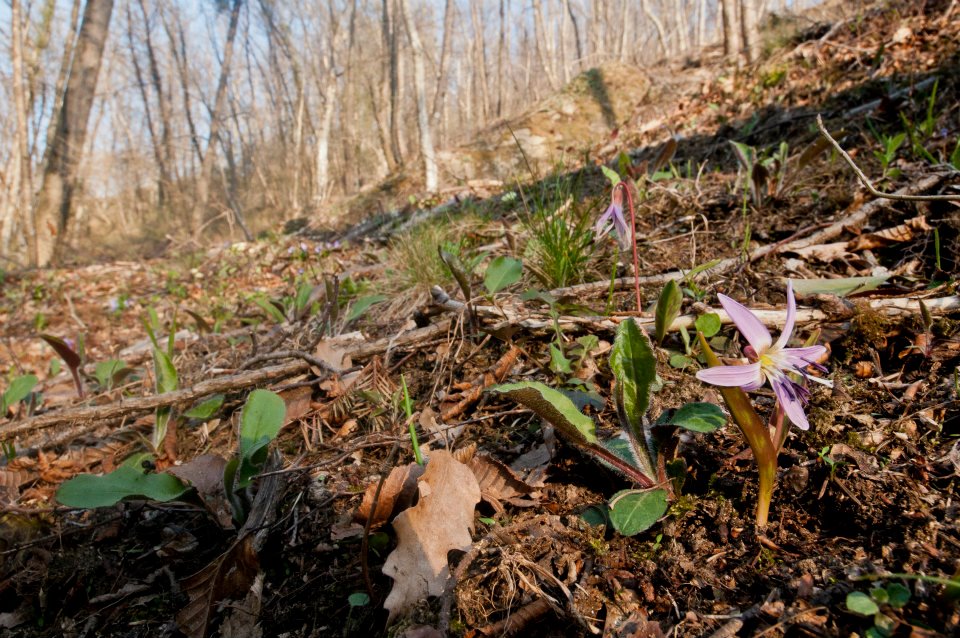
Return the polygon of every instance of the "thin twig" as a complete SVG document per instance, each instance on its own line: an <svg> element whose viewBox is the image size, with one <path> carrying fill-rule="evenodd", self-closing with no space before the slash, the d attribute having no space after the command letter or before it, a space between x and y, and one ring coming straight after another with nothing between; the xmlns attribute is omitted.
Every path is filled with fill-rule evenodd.
<svg viewBox="0 0 960 638"><path fill-rule="evenodd" d="M817 120L817 125L820 132L831 144L853 170L870 193L876 197L899 201L960 201L960 195L912 195L884 193L876 189L870 180L850 156L830 134L824 126L822 118L818 113Z"/></svg>

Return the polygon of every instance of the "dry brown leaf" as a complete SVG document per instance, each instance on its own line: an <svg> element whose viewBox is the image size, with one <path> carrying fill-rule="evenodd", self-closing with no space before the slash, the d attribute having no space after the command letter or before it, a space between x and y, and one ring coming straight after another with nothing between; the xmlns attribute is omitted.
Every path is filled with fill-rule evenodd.
<svg viewBox="0 0 960 638"><path fill-rule="evenodd" d="M182 465L169 468L166 472L188 483L195 488L209 510L215 517L220 525L225 529L233 527L231 510L224 491L223 476L227 461L218 455L206 454L198 457Z"/></svg>
<svg viewBox="0 0 960 638"><path fill-rule="evenodd" d="M279 393L286 405L286 422L289 423L297 420L309 413L311 409L311 404L312 388L308 386L295 387Z"/></svg>
<svg viewBox="0 0 960 638"><path fill-rule="evenodd" d="M361 333L356 331L332 338L322 340L317 346L314 352L314 356L328 364L336 371L352 367L352 360L350 354L366 340ZM320 371L313 371L319 375Z"/></svg>
<svg viewBox="0 0 960 638"><path fill-rule="evenodd" d="M406 509L411 505L417 489L417 480L424 474L424 467L416 463L412 463L407 465L394 467L383 484L376 507L371 524L371 528L376 528L388 521L392 515ZM370 516L379 481L368 486L364 494L363 500L355 515L354 520L360 523L365 523Z"/></svg>
<svg viewBox="0 0 960 638"><path fill-rule="evenodd" d="M247 591L259 571L259 559L253 544L253 537L248 535L234 543L230 548L198 572L181 581L181 586L189 598L189 603L177 613L176 618L180 631L190 638L204 638L214 605L221 600L235 597Z"/></svg>
<svg viewBox="0 0 960 638"><path fill-rule="evenodd" d="M530 495L535 489L523 481L508 467L499 461L484 455L476 455L468 461L467 465L473 472L480 487L482 499L492 506L498 513L503 511L502 501L516 500L520 497Z"/></svg>
<svg viewBox="0 0 960 638"><path fill-rule="evenodd" d="M933 229L927 222L923 215L911 219L898 226L860 235L846 244L846 249L853 252L887 246L912 240L919 233L931 232Z"/></svg>
<svg viewBox="0 0 960 638"><path fill-rule="evenodd" d="M399 514L393 523L398 539L398 546L388 557L382 571L395 581L392 589L384 604L389 611L389 622L422 598L443 595L449 576L447 553L453 549L467 551L472 544L471 533L475 508L480 499L480 488L471 470L444 450L437 450L431 454L426 470L418 483L420 498L417 505Z"/></svg>

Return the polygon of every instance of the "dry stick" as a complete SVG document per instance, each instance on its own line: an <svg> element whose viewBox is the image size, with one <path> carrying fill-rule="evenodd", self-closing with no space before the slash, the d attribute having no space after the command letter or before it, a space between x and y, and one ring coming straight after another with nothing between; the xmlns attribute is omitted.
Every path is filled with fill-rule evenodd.
<svg viewBox="0 0 960 638"><path fill-rule="evenodd" d="M118 403L99 406L85 406L54 411L19 422L0 425L0 440L7 440L23 434L32 434L36 431L65 423L81 421L98 422L116 419L138 412L147 412L159 407L189 402L210 394L234 391L269 382L291 377L309 371L311 365L305 361L299 360L284 364L203 381L191 387L168 393L131 399ZM449 320L431 326L402 333L395 337L382 339L362 345L350 353L355 360L365 358L385 352L389 348L395 349L413 346L436 337L449 329Z"/></svg>
<svg viewBox="0 0 960 638"><path fill-rule="evenodd" d="M830 134L825 128L821 115L817 114L817 125L820 132L843 158L852 169L869 192L876 197L900 201L960 201L960 195L910 195L894 193L895 194L884 193L877 190L869 179L850 156Z"/></svg>
<svg viewBox="0 0 960 638"><path fill-rule="evenodd" d="M856 211L806 238L797 240L784 245L776 244L755 249L747 256L750 263L774 253L788 252L825 242L838 236L850 227L860 225L885 206L886 202L881 199L867 202ZM551 290L553 296L573 295L588 295L609 291L610 281L599 281ZM916 182L906 186L895 193L899 196L906 196L925 191L939 184L950 173L936 172L928 175ZM698 274L697 279L721 274L743 264L743 260L738 257L725 259ZM640 277L638 282L642 285L662 285L671 280L683 281L684 273L676 271L655 275ZM615 288L619 289L634 284L634 277L625 277L614 280Z"/></svg>

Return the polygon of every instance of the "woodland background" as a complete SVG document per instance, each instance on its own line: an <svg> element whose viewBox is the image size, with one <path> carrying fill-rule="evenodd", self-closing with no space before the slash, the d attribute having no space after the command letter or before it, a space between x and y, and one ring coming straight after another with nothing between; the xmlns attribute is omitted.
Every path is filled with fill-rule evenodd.
<svg viewBox="0 0 960 638"><path fill-rule="evenodd" d="M694 66L707 50L747 63L758 54L758 16L782 16L803 7L788 0L260 0L26 0L8 0L0 5L0 73L0 256L4 269L107 257L152 255L170 248L195 248L218 238L241 239L300 217L329 220L377 211L342 206L345 197L372 190L388 177L408 173L421 192L436 193L467 178L445 171L440 149L457 147L560 89L580 72L614 62L634 68L652 68L666 60L684 59ZM379 207L397 205L397 197L376 202Z"/></svg>

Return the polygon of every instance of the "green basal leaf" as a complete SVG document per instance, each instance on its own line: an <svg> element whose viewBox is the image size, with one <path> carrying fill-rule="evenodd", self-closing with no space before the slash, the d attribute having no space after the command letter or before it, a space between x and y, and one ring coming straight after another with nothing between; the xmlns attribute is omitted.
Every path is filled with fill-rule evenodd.
<svg viewBox="0 0 960 638"><path fill-rule="evenodd" d="M872 616L878 612L879 608L876 602L866 594L862 592L851 592L846 599L846 606L852 612L866 616Z"/></svg>
<svg viewBox="0 0 960 638"><path fill-rule="evenodd" d="M221 394L216 394L190 409L184 413L185 417L202 421L209 420L222 406L226 397Z"/></svg>
<svg viewBox="0 0 960 638"><path fill-rule="evenodd" d="M721 321L719 315L715 313L706 313L701 315L696 319L695 324L696 329L703 334L708 339L716 335L721 330Z"/></svg>
<svg viewBox="0 0 960 638"><path fill-rule="evenodd" d="M259 307L274 321L279 324L286 323L287 319L283 312L271 301L261 294L252 298L254 303Z"/></svg>
<svg viewBox="0 0 960 638"><path fill-rule="evenodd" d="M619 174L605 165L601 165L600 168L605 177L607 178L610 183L611 187L617 186L621 181Z"/></svg>
<svg viewBox="0 0 960 638"><path fill-rule="evenodd" d="M693 365L694 363L693 359L682 354L675 354L670 357L669 361L669 365L674 368L681 369L685 369L685 368Z"/></svg>
<svg viewBox="0 0 960 638"><path fill-rule="evenodd" d="M156 380L156 390L160 394L172 392L178 389L178 375L176 369L167 353L155 347L153 352L154 358L154 369Z"/></svg>
<svg viewBox="0 0 960 638"><path fill-rule="evenodd" d="M699 433L708 433L717 430L726 423L726 416L720 407L712 403L697 402L686 404L677 410L669 420L668 424Z"/></svg>
<svg viewBox="0 0 960 638"><path fill-rule="evenodd" d="M189 488L174 476L167 474L146 474L135 468L123 465L112 472L102 476L83 474L66 481L57 492L56 497L59 502L67 507L91 508L111 506L125 498L134 497L143 498L163 502L175 499L184 494Z"/></svg>
<svg viewBox="0 0 960 638"><path fill-rule="evenodd" d="M571 360L566 357L560 348L556 343L549 343L550 359L550 370L559 374L572 374Z"/></svg>
<svg viewBox="0 0 960 638"><path fill-rule="evenodd" d="M614 437L602 443L603 447L633 466L638 466L631 442L621 437Z"/></svg>
<svg viewBox="0 0 960 638"><path fill-rule="evenodd" d="M238 487L246 487L266 461L267 447L276 437L284 423L286 415L286 405L282 398L269 390L258 389L251 392L243 409L241 417L240 448L240 468L238 472L237 483Z"/></svg>
<svg viewBox="0 0 960 638"><path fill-rule="evenodd" d="M121 360L106 360L108 361L98 362L95 366L94 375L98 383L101 388L111 389L114 383L115 375L126 368L125 362Z"/></svg>
<svg viewBox="0 0 960 638"><path fill-rule="evenodd" d="M622 426L632 440L635 453L639 456L637 460L638 466L648 477L656 477L653 461L648 452L649 446L643 421L649 406L651 388L656 379L656 359L648 337L632 319L625 319L618 327L610 358L610 366L616 378L615 399Z"/></svg>
<svg viewBox="0 0 960 638"><path fill-rule="evenodd" d="M820 294L827 294L842 297L855 293L872 291L886 282L889 277L883 276L873 276L871 277L853 277L833 279L796 279L792 280L794 292L799 295Z"/></svg>
<svg viewBox="0 0 960 638"><path fill-rule="evenodd" d="M34 375L30 374L16 377L12 381L0 399L0 418L4 418L8 409L28 396L38 382L38 378Z"/></svg>
<svg viewBox="0 0 960 638"><path fill-rule="evenodd" d="M633 536L650 528L664 515L667 509L667 491L662 489L653 489L649 490L625 490L617 493L609 501L609 517L612 525L620 533L625 536Z"/></svg>
<svg viewBox="0 0 960 638"><path fill-rule="evenodd" d="M372 294L357 299L353 303L346 319L347 323L360 317L371 307L388 299L387 295L377 294Z"/></svg>
<svg viewBox="0 0 960 638"><path fill-rule="evenodd" d="M493 295L507 287L519 281L522 275L522 261L513 258L504 256L499 256L492 261L487 268L484 278L484 285L490 295Z"/></svg>
<svg viewBox="0 0 960 638"><path fill-rule="evenodd" d="M522 382L510 384L503 384L492 387L487 391L504 395L525 406L552 425L563 434L575 441L596 443L595 424L591 418L581 413L570 399L562 393L539 382Z"/></svg>
<svg viewBox="0 0 960 638"><path fill-rule="evenodd" d="M657 303L655 313L655 339L658 345L662 343L670 326L679 314L683 298L683 294L676 281L671 279L667 283L662 290Z"/></svg>

